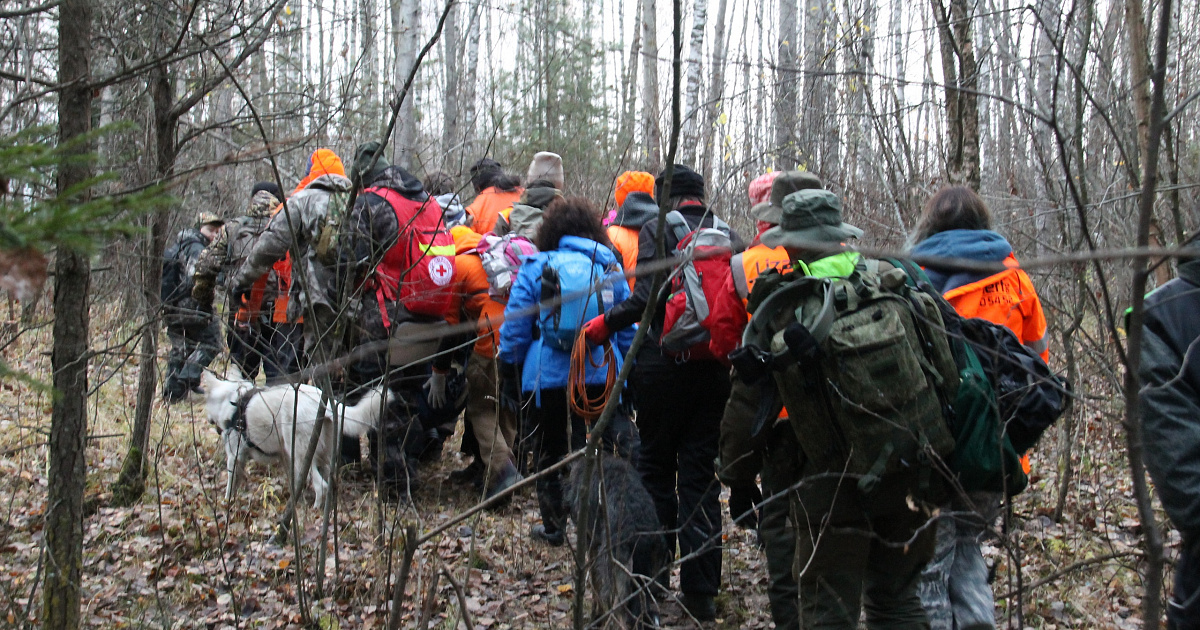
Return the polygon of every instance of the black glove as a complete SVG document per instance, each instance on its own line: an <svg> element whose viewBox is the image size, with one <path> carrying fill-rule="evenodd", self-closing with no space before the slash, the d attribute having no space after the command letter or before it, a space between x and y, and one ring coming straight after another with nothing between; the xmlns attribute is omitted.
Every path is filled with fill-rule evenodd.
<svg viewBox="0 0 1200 630"><path fill-rule="evenodd" d="M249 301L252 291L252 287L246 287L244 288L240 288L233 291L233 295L235 303L233 308L239 308L244 304Z"/></svg>
<svg viewBox="0 0 1200 630"><path fill-rule="evenodd" d="M758 529L758 514L754 507L762 501L762 495L758 486L753 483L742 485L730 486L729 509L731 518L736 521L738 525L744 529Z"/></svg>
<svg viewBox="0 0 1200 630"><path fill-rule="evenodd" d="M790 353L797 361L801 365L819 356L820 352L819 344L808 329L798 322L793 322L784 330L783 339L788 348Z"/></svg>
<svg viewBox="0 0 1200 630"><path fill-rule="evenodd" d="M502 407L513 412L519 412L521 405L521 379L520 368L513 363L499 362L500 388L500 400Z"/></svg>

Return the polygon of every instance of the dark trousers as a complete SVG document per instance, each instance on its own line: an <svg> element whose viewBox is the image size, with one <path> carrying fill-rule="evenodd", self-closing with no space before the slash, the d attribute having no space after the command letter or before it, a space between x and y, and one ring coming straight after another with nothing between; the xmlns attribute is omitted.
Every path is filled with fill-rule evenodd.
<svg viewBox="0 0 1200 630"><path fill-rule="evenodd" d="M541 390L540 395L541 406L532 408L530 414L537 472L541 471L559 462L570 452L584 447L588 437L586 423L582 417L570 412L565 388ZM536 483L537 494L542 520L547 532L558 532L565 527L569 509L564 500L563 483L565 472L561 470L539 479ZM602 448L628 459L634 456L637 448L637 433L627 416L619 412L613 419L601 440ZM588 386L589 396L598 396L603 388Z"/></svg>
<svg viewBox="0 0 1200 630"><path fill-rule="evenodd" d="M203 370L220 353L221 345L219 321L215 318L210 318L205 322L183 325L168 322L167 332L171 347L168 356L167 370L164 383L164 393L171 392L177 398L186 395L187 391L199 386Z"/></svg>
<svg viewBox="0 0 1200 630"><path fill-rule="evenodd" d="M763 466L761 474L764 495L771 499L762 507L760 521L760 538L764 543L770 580L768 595L772 616L777 630L799 630L799 590L793 571L795 551L795 532L790 521L789 490L799 479L797 457L799 446L791 426L784 421L763 430L770 431L770 441L763 454Z"/></svg>
<svg viewBox="0 0 1200 630"><path fill-rule="evenodd" d="M1168 603L1167 615L1168 619L1167 626L1169 630L1193 630L1200 629L1200 542L1185 540L1175 572L1174 591Z"/></svg>
<svg viewBox="0 0 1200 630"><path fill-rule="evenodd" d="M269 349L271 361L278 368L278 375L282 376L299 372L304 358L304 348L302 324L282 323L271 324L269 336L263 333ZM271 379L271 373L267 370L267 378Z"/></svg>
<svg viewBox="0 0 1200 630"><path fill-rule="evenodd" d="M661 354L656 347L640 353L633 377L637 384L638 429L641 439L641 450L637 468L647 489L654 500L659 519L666 533L668 550L674 551L677 541L680 555L686 557L704 548L697 556L684 561L681 566L680 587L682 592L700 595L716 595L720 586L721 556L720 534L722 523L719 501L720 485L716 477L715 462L718 451L719 426L730 388L729 369L713 361L698 361L679 364Z"/></svg>
<svg viewBox="0 0 1200 630"><path fill-rule="evenodd" d="M231 360L248 380L255 380L261 368L266 378L267 386L280 382L282 377L299 369L300 328L296 325L261 322L253 326L239 325L232 313L228 319L227 336L227 343Z"/></svg>

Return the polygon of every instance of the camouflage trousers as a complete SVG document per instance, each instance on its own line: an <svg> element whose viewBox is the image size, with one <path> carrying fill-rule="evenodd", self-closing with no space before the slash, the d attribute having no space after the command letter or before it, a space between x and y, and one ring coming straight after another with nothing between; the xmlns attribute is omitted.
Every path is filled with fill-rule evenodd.
<svg viewBox="0 0 1200 630"><path fill-rule="evenodd" d="M967 506L957 501L946 507L947 514L938 519L935 555L922 573L919 593L933 630L988 630L996 628L993 595L988 579L988 569L982 554L980 543L986 524L993 520L999 503L999 495L988 493L975 493L972 503L980 512L974 512Z"/></svg>

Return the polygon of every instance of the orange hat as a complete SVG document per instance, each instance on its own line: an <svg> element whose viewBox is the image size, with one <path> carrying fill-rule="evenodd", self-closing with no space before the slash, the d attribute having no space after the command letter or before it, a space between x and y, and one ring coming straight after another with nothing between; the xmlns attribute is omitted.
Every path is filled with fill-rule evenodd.
<svg viewBox="0 0 1200 630"><path fill-rule="evenodd" d="M624 202L627 195L632 192L642 192L653 195L654 189L654 176L648 172L632 171L626 171L617 177L615 185L615 191L614 195L617 206L621 206Z"/></svg>
<svg viewBox="0 0 1200 630"><path fill-rule="evenodd" d="M344 167L341 160L331 149L321 148L313 152L309 160L309 170L307 174L292 191L292 195L307 187L310 183L322 175L333 174L345 177Z"/></svg>

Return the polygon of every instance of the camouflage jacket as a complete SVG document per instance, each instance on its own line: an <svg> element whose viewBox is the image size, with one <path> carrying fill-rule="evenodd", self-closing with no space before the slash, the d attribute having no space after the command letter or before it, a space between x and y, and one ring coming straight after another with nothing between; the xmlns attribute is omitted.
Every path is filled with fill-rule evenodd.
<svg viewBox="0 0 1200 630"><path fill-rule="evenodd" d="M227 276L241 265L259 234L265 229L273 209L280 203L269 191L259 191L254 196L245 215L227 222L210 244L200 255L196 262L193 280L192 296L198 303L211 306L215 297L216 286L223 276ZM264 296L264 305L268 306L273 300L273 294ZM268 282L268 290L274 287Z"/></svg>

